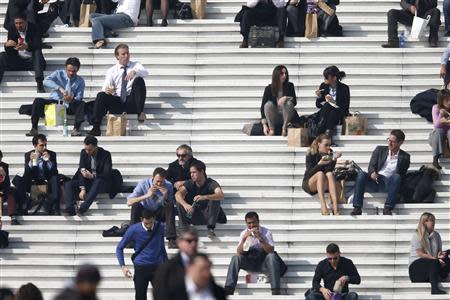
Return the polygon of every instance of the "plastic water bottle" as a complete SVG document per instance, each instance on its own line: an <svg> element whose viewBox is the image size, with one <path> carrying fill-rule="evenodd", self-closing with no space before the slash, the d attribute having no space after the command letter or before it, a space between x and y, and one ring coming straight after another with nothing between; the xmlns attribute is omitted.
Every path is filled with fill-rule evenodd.
<svg viewBox="0 0 450 300"><path fill-rule="evenodd" d="M63 136L66 137L68 136L68 129L67 120L68 119L64 118L63 129Z"/></svg>
<svg viewBox="0 0 450 300"><path fill-rule="evenodd" d="M404 32L402 33L401 34L399 38L399 44L400 48L404 48L406 47L406 43L407 41L405 33Z"/></svg>
<svg viewBox="0 0 450 300"><path fill-rule="evenodd" d="M127 120L126 127L126 136L131 136L131 128L129 120Z"/></svg>

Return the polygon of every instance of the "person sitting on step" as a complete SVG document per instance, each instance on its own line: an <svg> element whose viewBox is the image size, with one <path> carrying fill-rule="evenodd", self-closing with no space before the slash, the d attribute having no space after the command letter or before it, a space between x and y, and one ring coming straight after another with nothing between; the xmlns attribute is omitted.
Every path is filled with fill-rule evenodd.
<svg viewBox="0 0 450 300"><path fill-rule="evenodd" d="M152 176L141 181L127 198L127 205L131 207L131 225L140 222L142 210L146 209L154 213L157 220L166 223L166 237L168 241L168 248L172 249L176 248L176 233L174 207L174 192L172 184L166 179L166 172L163 168L158 167L153 172Z"/></svg>
<svg viewBox="0 0 450 300"><path fill-rule="evenodd" d="M65 63L65 69L56 70L44 79L44 85L51 90L50 99L40 98L35 98L32 107L31 117L32 129L25 136L33 136L38 134L38 126L39 118L45 117L44 111L45 105L61 103L66 107L66 113L69 115L75 115L74 127L71 133L72 136L81 136L80 127L84 119L85 111L84 107L85 103L83 99L85 84L83 77L77 75L80 67L80 62L78 58L74 57L69 57Z"/></svg>
<svg viewBox="0 0 450 300"><path fill-rule="evenodd" d="M334 153L330 147L331 145L331 138L325 134L321 134L312 143L306 155L306 168L302 184L302 187L304 191L311 195L318 194L320 202L322 215L329 215L329 213L325 198L325 192L329 191L333 207L333 215L339 215L338 200L338 196L340 193L333 171L335 167L337 159L343 155L339 152Z"/></svg>
<svg viewBox="0 0 450 300"><path fill-rule="evenodd" d="M260 109L261 115L261 121L263 125L263 131L266 136L270 135L271 136L275 135L277 129L281 128L281 135L286 137L288 124L293 122L299 118L298 114L295 108L297 101L294 84L289 81L289 74L287 68L283 65L279 65L274 68L272 75L272 83L265 87Z"/></svg>
<svg viewBox="0 0 450 300"><path fill-rule="evenodd" d="M361 215L362 211L364 195L364 191L375 192L387 192L387 196L383 211L383 215L392 215L392 211L398 201L400 188L402 180L406 174L410 165L410 154L400 149L405 139L405 134L400 130L392 130L387 140L388 146L377 146L372 153L367 173L363 171L358 172L353 191L353 196L350 197L349 202L353 202L354 208L350 215Z"/></svg>
<svg viewBox="0 0 450 300"><path fill-rule="evenodd" d="M433 165L439 169L443 168L439 165L439 158L444 152L445 147L449 148L450 134L450 91L446 89L443 89L438 93L437 102L432 108L433 124L434 128L430 136L430 143L432 148L433 158Z"/></svg>
<svg viewBox="0 0 450 300"><path fill-rule="evenodd" d="M168 16L169 8L174 7L176 2L175 0L143 0L141 1L145 3L145 7L147 18L147 26L152 26L154 25L153 18L153 13L154 9L159 9L161 12L162 21L161 22L161 26L164 27L168 26L168 22L167 20Z"/></svg>
<svg viewBox="0 0 450 300"><path fill-rule="evenodd" d="M9 171L9 165L2 161L3 157L2 151L0 149L0 221L1 219L2 206L5 201L7 204L8 211L8 215L11 219L11 225L20 225L20 223L17 219L17 215L22 212L22 203L16 203L17 196L15 187L11 186Z"/></svg>
<svg viewBox="0 0 450 300"><path fill-rule="evenodd" d="M140 4L141 0L117 0L117 7L115 13L109 15L97 13L91 13L90 18L92 25L92 36L93 46L89 47L91 49L97 49L106 48L105 31L110 31L115 29L133 27L138 25L138 19L140 11Z"/></svg>
<svg viewBox="0 0 450 300"><path fill-rule="evenodd" d="M350 90L348 86L340 81L346 76L345 72L341 71L335 66L326 67L323 72L324 81L315 92L316 97L316 107L320 109L318 113L321 120L322 118L325 122L319 129L318 134L325 133L332 138L332 135L337 125L342 124L343 119L349 115L350 97ZM332 145L335 145L332 141Z"/></svg>
<svg viewBox="0 0 450 300"><path fill-rule="evenodd" d="M174 189L177 191L184 185L185 181L191 179L190 174L190 165L196 160L193 156L193 152L191 147L186 144L181 144L176 150L177 160L170 163L166 173L166 179L170 181L173 185Z"/></svg>
<svg viewBox="0 0 450 300"><path fill-rule="evenodd" d="M113 114L128 113L136 113L138 117L138 122L143 122L147 119L144 112L144 108L146 97L146 86L143 78L150 73L138 62L131 61L128 44L118 44L114 51L117 63L107 71L102 91L98 93L94 104L93 121L93 129L87 134L95 136L101 136L100 126L103 118L108 111Z"/></svg>
<svg viewBox="0 0 450 300"><path fill-rule="evenodd" d="M430 30L428 41L430 47L438 47L438 35L439 27L441 23L440 18L440 11L437 7L437 0L401 0L400 4L403 9L392 9L387 13L388 31L388 42L382 45L383 48L399 48L400 46L398 34L398 23L404 24L406 26L412 26L415 15L421 18L426 18L430 15L430 19L428 23Z"/></svg>
<svg viewBox="0 0 450 300"><path fill-rule="evenodd" d="M332 243L327 246L326 251L327 258L319 262L316 268L312 283L313 287L305 295L307 300L329 300L334 293L340 294L342 300L358 300L358 294L355 292L350 292L348 285L351 284L360 284L361 278L356 267L350 259L342 256L338 245L333 243ZM321 280L323 280L323 286L321 286Z"/></svg>
<svg viewBox="0 0 450 300"><path fill-rule="evenodd" d="M436 219L434 215L425 211L421 216L416 230L412 237L410 245L409 270L409 275L411 282L430 282L431 286L431 294L446 294L446 292L439 287L439 282L447 278L450 272L450 257L449 259L450 249L442 252L442 240L440 234L435 230L435 223Z"/></svg>
<svg viewBox="0 0 450 300"><path fill-rule="evenodd" d="M449 62L450 56L450 43L449 43L446 48L441 57L440 77L444 80L444 83L446 87L450 81L450 60Z"/></svg>
<svg viewBox="0 0 450 300"><path fill-rule="evenodd" d="M208 231L208 236L211 240L216 237L215 231L216 223L226 223L226 217L220 205L220 201L224 200L224 194L219 184L214 180L206 175L206 165L202 162L196 159L190 166L190 171L191 179L184 182L183 186L181 186L175 196L177 203L177 207L179 219L179 226L184 229L188 224L199 225L207 225Z"/></svg>
<svg viewBox="0 0 450 300"><path fill-rule="evenodd" d="M238 281L239 270L242 269L253 272L260 272L269 274L272 293L272 295L279 295L281 292L280 286L281 268L281 262L277 255L274 251L275 247L271 231L265 227L261 226L258 214L253 211L247 212L244 219L247 226L248 227L241 232L237 249L237 255L232 256L228 269L225 285L225 291L227 295L233 295Z"/></svg>
<svg viewBox="0 0 450 300"><path fill-rule="evenodd" d="M285 5L285 0L247 0L247 4L238 15L236 21L240 22L240 32L243 37L243 40L239 48L248 48L249 44L249 40L250 28L255 25L258 26L273 26L278 27L279 33L279 38L276 44L277 48L284 48L284 36L285 34L287 21Z"/></svg>
<svg viewBox="0 0 450 300"><path fill-rule="evenodd" d="M8 30L7 39L5 46L5 52L0 53L0 84L1 82L5 71L25 71L34 70L38 93L45 93L43 82L44 76L43 72L46 67L46 62L42 53L42 34L39 26L27 22L25 15L21 14L14 17L14 26Z"/></svg>

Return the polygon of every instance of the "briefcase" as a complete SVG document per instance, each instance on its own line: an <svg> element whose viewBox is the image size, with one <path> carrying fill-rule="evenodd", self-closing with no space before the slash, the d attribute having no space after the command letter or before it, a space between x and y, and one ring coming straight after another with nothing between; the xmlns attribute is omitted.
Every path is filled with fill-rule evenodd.
<svg viewBox="0 0 450 300"><path fill-rule="evenodd" d="M252 26L250 30L249 37L249 46L252 48L274 48L279 38L279 32L277 27L267 26Z"/></svg>

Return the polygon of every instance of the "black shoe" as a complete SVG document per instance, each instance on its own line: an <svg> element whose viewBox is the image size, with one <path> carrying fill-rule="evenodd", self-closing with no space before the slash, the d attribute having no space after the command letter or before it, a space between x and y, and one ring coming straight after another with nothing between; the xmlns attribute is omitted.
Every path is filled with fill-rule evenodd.
<svg viewBox="0 0 450 300"><path fill-rule="evenodd" d="M42 34L42 38L48 38L49 37L49 33L47 32Z"/></svg>
<svg viewBox="0 0 450 300"><path fill-rule="evenodd" d="M47 43L42 43L42 49L52 49L53 48L52 45L51 45Z"/></svg>
<svg viewBox="0 0 450 300"><path fill-rule="evenodd" d="M354 207L353 211L349 214L353 216L359 215L362 215L362 211L361 207Z"/></svg>
<svg viewBox="0 0 450 300"><path fill-rule="evenodd" d="M449 37L450 35L450 31L447 31L444 35L444 36Z"/></svg>
<svg viewBox="0 0 450 300"><path fill-rule="evenodd" d="M92 130L88 132L88 135L97 136L101 136L101 131L99 127L95 127L93 128L92 129Z"/></svg>
<svg viewBox="0 0 450 300"><path fill-rule="evenodd" d="M12 216L11 219L11 225L21 225L20 223L15 216Z"/></svg>
<svg viewBox="0 0 450 300"><path fill-rule="evenodd" d="M116 237L118 236L117 233L119 230L120 229L116 226L111 227L110 229L106 230L103 231L102 234L103 237Z"/></svg>
<svg viewBox="0 0 450 300"><path fill-rule="evenodd" d="M74 216L76 215L75 211L69 210L70 211L66 210L64 211L63 211L62 215L65 216Z"/></svg>
<svg viewBox="0 0 450 300"><path fill-rule="evenodd" d="M443 168L439 165L439 160L438 162L439 157L437 154L437 156L434 156L433 159L433 166L435 166L438 170L439 168L439 170Z"/></svg>
<svg viewBox="0 0 450 300"><path fill-rule="evenodd" d="M429 46L433 48L439 47L438 46L438 37L436 36L432 36L434 37L430 37L429 40Z"/></svg>
<svg viewBox="0 0 450 300"><path fill-rule="evenodd" d="M383 211L383 215L392 215L392 209L390 208L384 208Z"/></svg>
<svg viewBox="0 0 450 300"><path fill-rule="evenodd" d="M272 289L272 295L281 295L281 289L277 288L278 289Z"/></svg>
<svg viewBox="0 0 450 300"><path fill-rule="evenodd" d="M209 228L208 231L208 238L212 239L216 238L216 234L214 230L215 229Z"/></svg>
<svg viewBox="0 0 450 300"><path fill-rule="evenodd" d="M177 249L178 247L176 243L176 240L174 239L170 239L168 242L168 248L171 249Z"/></svg>
<svg viewBox="0 0 450 300"><path fill-rule="evenodd" d="M152 18L151 17L147 17L147 26L152 27L154 23L153 22Z"/></svg>
<svg viewBox="0 0 450 300"><path fill-rule="evenodd" d="M43 82L44 81L40 80L38 81L37 82L37 92L40 93L45 93L44 84L43 86Z"/></svg>
<svg viewBox="0 0 450 300"><path fill-rule="evenodd" d="M38 130L33 128L29 131L29 132L25 134L26 136L33 137L37 135L38 134Z"/></svg>
<svg viewBox="0 0 450 300"><path fill-rule="evenodd" d="M225 286L224 289L225 295L233 295L235 290L236 289L230 286Z"/></svg>
<svg viewBox="0 0 450 300"><path fill-rule="evenodd" d="M167 27L168 26L168 22L167 19L163 19L161 23L162 28L163 27Z"/></svg>
<svg viewBox="0 0 450 300"><path fill-rule="evenodd" d="M446 294L446 293L445 291L438 288L434 289L431 291L431 294L436 295L442 294Z"/></svg>
<svg viewBox="0 0 450 300"><path fill-rule="evenodd" d="M388 43L382 45L383 48L400 48L399 41L388 41Z"/></svg>

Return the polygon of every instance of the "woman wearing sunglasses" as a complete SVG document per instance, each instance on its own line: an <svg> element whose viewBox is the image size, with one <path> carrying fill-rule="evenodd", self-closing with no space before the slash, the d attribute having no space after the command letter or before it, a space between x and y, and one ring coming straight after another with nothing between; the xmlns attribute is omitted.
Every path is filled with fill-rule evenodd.
<svg viewBox="0 0 450 300"><path fill-rule="evenodd" d="M338 204L337 206L338 198L338 190L337 185L333 171L335 167L337 159L342 156L340 152L333 153L332 149L330 148L331 144L331 140L329 136L325 134L321 134L312 143L306 157L306 169L302 185L303 190L311 195L318 194L321 206L322 215L329 215L329 214L325 199L325 192L329 191L333 206L333 215L339 215Z"/></svg>
<svg viewBox="0 0 450 300"><path fill-rule="evenodd" d="M442 251L442 242L440 234L434 230L436 218L433 214L426 212L421 215L417 229L412 238L411 243L409 263L409 275L411 282L430 282L431 286L431 294L445 294L446 292L440 289L438 284L441 279L447 278L450 271L450 259L448 255L450 250Z"/></svg>

